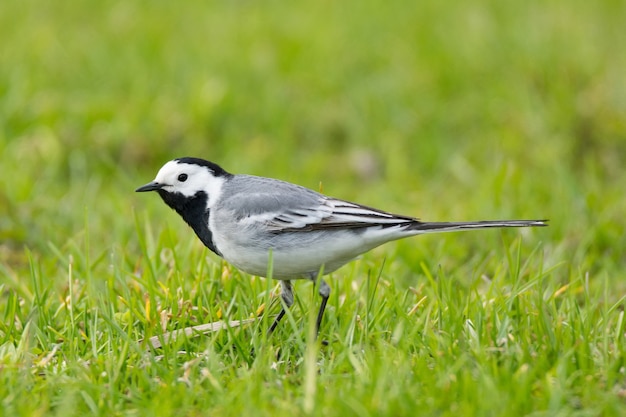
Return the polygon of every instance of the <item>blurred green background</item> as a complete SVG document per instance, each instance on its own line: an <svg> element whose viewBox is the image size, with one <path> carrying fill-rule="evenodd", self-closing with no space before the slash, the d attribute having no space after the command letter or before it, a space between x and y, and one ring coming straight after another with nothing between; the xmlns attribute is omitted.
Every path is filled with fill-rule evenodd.
<svg viewBox="0 0 626 417"><path fill-rule="evenodd" d="M547 267L561 264L558 274L565 283L570 275L606 278L616 300L624 292L626 187L626 3L618 0L524 1L471 0L466 2L410 1L306 1L297 3L238 1L33 1L3 0L0 8L0 282L5 293L27 286L28 255L40 260L46 280L66 282L62 257L78 248L97 259L120 253L130 271L141 256L137 233L149 225L157 234L166 229L174 243L195 239L185 225L154 196L136 195L132 190L152 179L164 161L185 155L210 159L228 170L285 179L342 198L433 221L502 218L549 218L551 227L523 234L526 252L540 244ZM402 242L373 256L406 259L401 276L420 270L419 262L457 266L476 253L488 253L503 242L499 234L432 237Z"/></svg>
<svg viewBox="0 0 626 417"><path fill-rule="evenodd" d="M443 5L438 2L305 2L295 5L273 2L66 1L52 2L4 0L0 17L0 230L2 262L18 262L24 247L41 250L51 241L60 246L71 236L84 231L86 215L94 238L104 245L128 245L133 206L152 204L132 194L133 188L151 178L164 161L189 154L218 162L228 170L282 178L316 188L321 180L327 193L432 220L471 219L486 217L549 217L553 222L546 241L574 252L580 245L623 265L622 252L614 243L624 243L624 156L626 152L626 55L618 47L626 40L624 3L620 1L585 2L581 1L528 2L474 1Z"/></svg>
<svg viewBox="0 0 626 417"><path fill-rule="evenodd" d="M326 192L431 219L495 217L551 217L553 240L573 239L597 230L598 238L623 236L623 202L626 102L625 54L618 47L625 41L623 1L514 2L474 1L446 5L435 2L308 2L288 6L280 2L220 2L116 1L78 2L4 1L0 18L0 182L0 233L3 255L23 247L43 248L48 240L59 244L84 228L84 213L88 213L93 233L106 239L111 225L123 228L138 200L132 188L152 177L162 163L177 156L194 155L218 162L229 170L285 178L314 188L322 180Z"/></svg>

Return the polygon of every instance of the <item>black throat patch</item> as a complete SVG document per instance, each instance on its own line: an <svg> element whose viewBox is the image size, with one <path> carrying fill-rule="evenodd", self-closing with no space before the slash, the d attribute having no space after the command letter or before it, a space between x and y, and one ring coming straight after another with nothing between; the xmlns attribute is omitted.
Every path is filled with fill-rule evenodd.
<svg viewBox="0 0 626 417"><path fill-rule="evenodd" d="M177 212L194 231L205 246L218 255L222 256L220 252L216 247L212 239L212 234L208 226L210 214L210 210L207 207L208 195L203 191L199 191L192 197L186 197L179 193L169 193L163 190L158 190L158 193L166 204Z"/></svg>

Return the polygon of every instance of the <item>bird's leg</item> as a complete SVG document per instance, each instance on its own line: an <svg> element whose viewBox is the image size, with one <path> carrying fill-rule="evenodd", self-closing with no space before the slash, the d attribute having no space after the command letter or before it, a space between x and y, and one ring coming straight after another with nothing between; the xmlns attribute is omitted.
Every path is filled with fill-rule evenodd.
<svg viewBox="0 0 626 417"><path fill-rule="evenodd" d="M319 332L319 331L323 317L326 306L330 293L330 287L324 280L320 278L319 283L319 293L322 298L321 304L318 313L316 324L316 336Z"/></svg>
<svg viewBox="0 0 626 417"><path fill-rule="evenodd" d="M281 281L281 297L284 303L281 311L272 324L268 330L268 335L272 333L275 329L280 321L284 316L286 312L286 308L290 308L294 301L294 295L292 285L290 281Z"/></svg>

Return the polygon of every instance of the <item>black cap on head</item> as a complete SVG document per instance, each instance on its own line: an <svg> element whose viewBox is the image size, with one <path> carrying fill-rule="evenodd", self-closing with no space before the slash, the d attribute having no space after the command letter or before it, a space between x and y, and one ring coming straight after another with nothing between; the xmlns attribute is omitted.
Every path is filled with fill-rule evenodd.
<svg viewBox="0 0 626 417"><path fill-rule="evenodd" d="M207 167L213 172L216 177L229 176L233 175L226 171L218 165L214 163L200 158L190 157L182 157L174 160L177 162Z"/></svg>

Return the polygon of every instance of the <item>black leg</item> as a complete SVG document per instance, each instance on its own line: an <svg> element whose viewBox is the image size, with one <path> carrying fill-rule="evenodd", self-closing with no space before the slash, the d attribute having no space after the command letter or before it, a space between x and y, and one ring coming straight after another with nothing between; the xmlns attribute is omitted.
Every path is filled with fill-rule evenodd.
<svg viewBox="0 0 626 417"><path fill-rule="evenodd" d="M321 304L318 313L316 324L316 334L319 334L319 331L325 310L326 306L330 293L330 288L324 280L320 279L320 284L319 293L322 298Z"/></svg>
<svg viewBox="0 0 626 417"><path fill-rule="evenodd" d="M275 329L280 321L284 316L286 312L284 308L285 307L283 307L278 316L277 316L268 330L268 335L272 334Z"/></svg>
<svg viewBox="0 0 626 417"><path fill-rule="evenodd" d="M294 296L292 286L290 281L281 281L281 297L284 303L283 307L281 311L278 316L277 316L268 330L268 336L272 333L286 313L286 308L292 307Z"/></svg>
<svg viewBox="0 0 626 417"><path fill-rule="evenodd" d="M319 331L323 317L328 298L327 296L326 298L322 298L321 304L318 312L316 324L316 334L319 334Z"/></svg>

